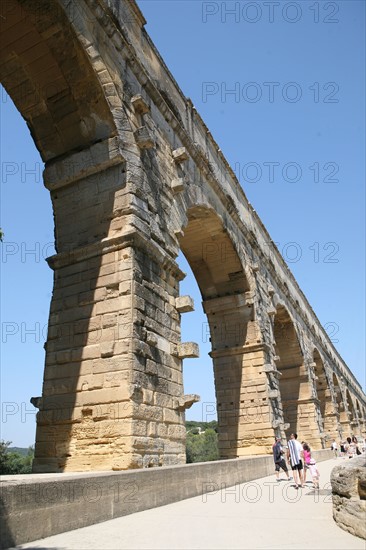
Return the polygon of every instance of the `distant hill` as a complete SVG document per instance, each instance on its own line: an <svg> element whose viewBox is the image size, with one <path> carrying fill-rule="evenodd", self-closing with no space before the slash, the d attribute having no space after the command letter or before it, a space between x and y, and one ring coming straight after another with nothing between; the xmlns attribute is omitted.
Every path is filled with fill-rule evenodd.
<svg viewBox="0 0 366 550"><path fill-rule="evenodd" d="M17 453L23 456L27 456L29 451L29 447L25 448L15 447L8 447L7 452L13 453Z"/></svg>

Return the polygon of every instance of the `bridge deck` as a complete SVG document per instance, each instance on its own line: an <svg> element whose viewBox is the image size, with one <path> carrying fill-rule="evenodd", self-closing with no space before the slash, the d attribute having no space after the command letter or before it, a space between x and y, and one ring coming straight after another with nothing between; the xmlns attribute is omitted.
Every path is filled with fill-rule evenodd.
<svg viewBox="0 0 366 550"><path fill-rule="evenodd" d="M296 490L291 482L285 482L283 474L278 484L274 476L266 477L221 490L213 485L214 492L157 508L144 511L19 546L15 548L36 548L40 550L98 549L103 548L107 550L124 549L220 549L228 548L239 549L301 549L305 548L328 549L365 549L365 542L340 529L333 520L329 478L331 470L340 459L320 462L320 491L317 495L308 481L306 489Z"/></svg>

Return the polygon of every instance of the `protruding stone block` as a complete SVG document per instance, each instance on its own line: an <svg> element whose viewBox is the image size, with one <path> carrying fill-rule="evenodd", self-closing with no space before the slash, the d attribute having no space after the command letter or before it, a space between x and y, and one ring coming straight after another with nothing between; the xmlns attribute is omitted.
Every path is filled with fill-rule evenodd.
<svg viewBox="0 0 366 550"><path fill-rule="evenodd" d="M268 393L268 397L271 399L277 399L279 396L279 391L275 389L273 390L269 390Z"/></svg>
<svg viewBox="0 0 366 550"><path fill-rule="evenodd" d="M34 407L39 409L41 405L42 397L31 397L30 400L30 402Z"/></svg>
<svg viewBox="0 0 366 550"><path fill-rule="evenodd" d="M254 263L253 265L252 263L252 268L253 272L258 272L259 270L259 265L258 263Z"/></svg>
<svg viewBox="0 0 366 550"><path fill-rule="evenodd" d="M152 332L148 331L147 330L146 338L146 342L150 345L155 347L158 343L158 340L156 334Z"/></svg>
<svg viewBox="0 0 366 550"><path fill-rule="evenodd" d="M182 343L178 344L177 349L177 355L180 359L191 358L198 358L199 356L199 347L197 343L191 342L185 342L187 343Z"/></svg>
<svg viewBox="0 0 366 550"><path fill-rule="evenodd" d="M271 316L275 316L276 314L276 309L274 308L268 308L267 311L268 315Z"/></svg>
<svg viewBox="0 0 366 550"><path fill-rule="evenodd" d="M178 312L183 313L194 311L194 303L193 298L187 295L185 296L181 296L176 298L175 301L175 305Z"/></svg>
<svg viewBox="0 0 366 550"><path fill-rule="evenodd" d="M179 398L177 410L182 411L189 409L193 404L200 401L200 396L196 394L189 394L187 395L183 395L183 396Z"/></svg>
<svg viewBox="0 0 366 550"><path fill-rule="evenodd" d="M281 372L277 370L276 366L271 364L265 364L263 367L263 371L268 374L271 374L276 377L278 378L283 375L282 374Z"/></svg>
<svg viewBox="0 0 366 550"><path fill-rule="evenodd" d="M188 160L189 156L185 147L181 147L179 148L174 150L172 154L173 158L176 163L179 163Z"/></svg>
<svg viewBox="0 0 366 550"><path fill-rule="evenodd" d="M272 287L274 286L269 285L267 291L268 289L268 293L270 296L274 296L273 295L275 292L274 288Z"/></svg>
<svg viewBox="0 0 366 550"><path fill-rule="evenodd" d="M182 192L184 189L184 179L182 178L176 178L172 180L171 185L171 189L175 195L176 194Z"/></svg>
<svg viewBox="0 0 366 550"><path fill-rule="evenodd" d="M145 114L150 111L150 107L149 106L143 97L139 94L136 95L131 98L131 103L133 106L134 110L140 114Z"/></svg>
<svg viewBox="0 0 366 550"><path fill-rule="evenodd" d="M155 147L155 141L152 134L151 134L149 130L146 126L143 126L139 128L134 132L134 135L136 142L140 149L149 149Z"/></svg>

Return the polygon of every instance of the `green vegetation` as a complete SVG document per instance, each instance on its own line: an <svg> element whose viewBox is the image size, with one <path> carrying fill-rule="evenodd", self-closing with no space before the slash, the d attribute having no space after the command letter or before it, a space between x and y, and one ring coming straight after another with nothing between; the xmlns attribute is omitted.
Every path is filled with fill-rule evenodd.
<svg viewBox="0 0 366 550"><path fill-rule="evenodd" d="M186 423L187 434L186 449L186 459L187 463L191 463L217 460L219 459L218 446L217 425L217 421L206 422L188 421Z"/></svg>
<svg viewBox="0 0 366 550"><path fill-rule="evenodd" d="M26 474L31 473L32 463L34 455L34 447L29 447L28 449L18 448L10 448L9 446L12 442L0 440L0 475Z"/></svg>

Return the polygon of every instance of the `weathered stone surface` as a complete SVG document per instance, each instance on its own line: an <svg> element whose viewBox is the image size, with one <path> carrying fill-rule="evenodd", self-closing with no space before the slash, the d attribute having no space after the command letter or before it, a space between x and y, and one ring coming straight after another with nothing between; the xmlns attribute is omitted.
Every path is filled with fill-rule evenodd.
<svg viewBox="0 0 366 550"><path fill-rule="evenodd" d="M195 394L189 394L187 395L183 395L178 401L178 410L183 410L181 411L188 409L195 403L200 401L200 396Z"/></svg>
<svg viewBox="0 0 366 550"><path fill-rule="evenodd" d="M194 303L193 299L189 296L180 296L176 298L175 303L176 308L178 312L182 313L194 311Z"/></svg>
<svg viewBox="0 0 366 550"><path fill-rule="evenodd" d="M189 342L184 343L178 344L177 349L177 354L180 359L189 358L198 358L199 356L199 347L197 343Z"/></svg>
<svg viewBox="0 0 366 550"><path fill-rule="evenodd" d="M331 480L333 499L333 517L337 524L343 529L366 540L366 456L362 456L344 461L333 469L331 475Z"/></svg>
<svg viewBox="0 0 366 550"><path fill-rule="evenodd" d="M91 17L76 16L73 2L43 0L45 9L39 10L38 2L7 0L1 15L0 79L28 124L45 164L44 178L53 203L57 254L47 260L55 275L47 337L43 394L39 401L34 469L39 472L96 469L139 468L184 462L184 411L176 409L185 406L182 359L199 356L197 344L181 342L180 314L194 307L188 297L179 296L179 284L185 276L175 261L182 250L200 287L207 320L199 337L211 343L216 386L220 455L227 458L271 451L275 430L285 436L294 430L316 450L328 446L331 439L360 434L365 429L366 401L360 385L337 353L275 246L258 216L254 212L232 170L189 99L185 98L143 28L145 21L134 0L100 0L89 5Z"/></svg>
<svg viewBox="0 0 366 550"><path fill-rule="evenodd" d="M175 194L180 193L183 191L184 191L185 185L184 179L182 178L174 178L171 183L171 188L173 193Z"/></svg>
<svg viewBox="0 0 366 550"><path fill-rule="evenodd" d="M178 163L188 160L189 156L187 151L185 147L181 147L179 148L174 150L172 154L174 161Z"/></svg>

